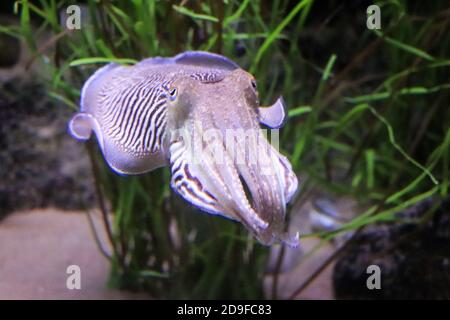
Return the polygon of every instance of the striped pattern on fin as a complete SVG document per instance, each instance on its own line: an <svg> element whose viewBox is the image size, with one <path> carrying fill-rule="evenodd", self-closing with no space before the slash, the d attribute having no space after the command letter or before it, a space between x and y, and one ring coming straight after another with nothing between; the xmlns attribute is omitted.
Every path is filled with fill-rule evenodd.
<svg viewBox="0 0 450 320"><path fill-rule="evenodd" d="M93 109L96 105L97 95L102 86L111 74L113 70L121 66L115 63L110 63L97 70L94 74L90 76L88 80L85 82L81 91L81 96L80 103L81 107L80 110L86 112L92 113Z"/></svg>

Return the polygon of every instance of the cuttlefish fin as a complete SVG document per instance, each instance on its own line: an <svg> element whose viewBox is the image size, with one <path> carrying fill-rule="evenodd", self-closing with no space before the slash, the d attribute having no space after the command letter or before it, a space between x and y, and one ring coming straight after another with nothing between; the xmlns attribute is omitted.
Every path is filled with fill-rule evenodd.
<svg viewBox="0 0 450 320"><path fill-rule="evenodd" d="M285 103L283 98L279 97L273 105L265 107L258 107L259 113L259 121L263 124L273 129L280 128L284 125L287 120L287 116Z"/></svg>
<svg viewBox="0 0 450 320"><path fill-rule="evenodd" d="M186 51L179 54L174 57L154 57L143 60L136 64L136 66L149 65L154 65L175 64L192 66L207 67L213 69L218 69L230 71L240 68L235 62L231 60L224 56L218 54L202 51Z"/></svg>
<svg viewBox="0 0 450 320"><path fill-rule="evenodd" d="M119 64L113 63L109 63L96 71L85 83L82 88L80 102L81 108L79 109L83 112L93 113L95 107L97 107L98 99L98 94L103 84L107 81L111 79L114 70L121 67Z"/></svg>
<svg viewBox="0 0 450 320"><path fill-rule="evenodd" d="M175 63L180 64L193 65L198 66L209 67L215 69L220 69L227 70L231 71L240 68L236 63L222 55L201 51L186 51L174 57Z"/></svg>
<svg viewBox="0 0 450 320"><path fill-rule="evenodd" d="M119 174L124 175L133 175L140 174L151 171L157 168L167 165L167 157L163 149L152 154L139 156L131 156L129 152L124 151L124 149L116 143L110 139L106 138L105 137L104 146L102 150L105 160L112 169Z"/></svg>
<svg viewBox="0 0 450 320"><path fill-rule="evenodd" d="M159 57L153 57L145 59L141 61L134 65L136 66L155 65L161 65L174 64L175 62L174 58L172 57L161 57L157 56Z"/></svg>
<svg viewBox="0 0 450 320"><path fill-rule="evenodd" d="M96 135L101 148L103 149L104 144L102 134L97 121L90 113L81 112L74 115L70 121L68 126L69 132L73 137L79 140L85 141L89 139L94 131Z"/></svg>

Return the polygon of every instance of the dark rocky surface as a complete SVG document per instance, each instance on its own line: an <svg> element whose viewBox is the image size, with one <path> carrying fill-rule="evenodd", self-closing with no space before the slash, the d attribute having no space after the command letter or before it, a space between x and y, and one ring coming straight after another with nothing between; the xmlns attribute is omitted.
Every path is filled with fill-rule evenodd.
<svg viewBox="0 0 450 320"><path fill-rule="evenodd" d="M67 107L57 104L47 97L44 86L30 79L25 80L21 77L8 80L0 84L0 218L11 211L28 208L55 206L64 209L81 209L94 203L94 196L90 167L83 144L76 142L66 132L67 120L72 112Z"/></svg>
<svg viewBox="0 0 450 320"><path fill-rule="evenodd" d="M333 278L335 294L337 299L450 299L450 198L443 202L434 213L427 217L436 203L431 198L421 203L397 214L401 220L394 223L384 223L369 227L356 237L337 262L334 269ZM378 265L381 270L381 290L368 290L366 284L367 278L371 275L366 272L368 265Z"/></svg>

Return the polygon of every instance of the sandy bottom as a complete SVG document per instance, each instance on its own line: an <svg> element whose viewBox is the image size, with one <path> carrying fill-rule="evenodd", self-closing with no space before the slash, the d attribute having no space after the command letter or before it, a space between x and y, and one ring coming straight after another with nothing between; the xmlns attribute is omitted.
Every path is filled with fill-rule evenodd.
<svg viewBox="0 0 450 320"><path fill-rule="evenodd" d="M109 262L99 251L90 228L86 214L82 212L62 212L56 209L45 209L20 212L12 214L0 222L0 299L130 299L149 298L145 295L138 294L107 288L107 283L109 271ZM68 290L66 283L69 276L66 272L69 265L76 265L80 267L81 275L81 289ZM94 214L94 220L100 235L104 242L105 237L99 216Z"/></svg>
<svg viewBox="0 0 450 320"><path fill-rule="evenodd" d="M56 209L36 209L12 214L0 222L0 299L148 299L147 295L112 289L107 287L109 272L109 261L100 253L91 230L86 213L78 211L67 212ZM317 263L324 260L331 252L330 247L320 251L320 257L297 266L287 272L283 272L279 277L278 298L287 299L303 281L318 267ZM332 265L330 266L306 289L296 299L333 299L331 284ZM66 269L72 265L80 266L81 276L81 289L68 289L66 283L69 276ZM104 248L109 249L99 213L93 213L94 222L97 231ZM268 276L265 280L266 294L270 297L272 280ZM296 252L289 252L288 257L296 265ZM312 247L315 243L303 242L303 246Z"/></svg>
<svg viewBox="0 0 450 320"><path fill-rule="evenodd" d="M323 246L309 259L304 259L299 254L297 249L286 249L285 256L285 261L284 265L289 269L285 271L281 270L278 279L277 299L287 299L292 298L302 300L330 300L335 299L332 284L332 279L334 262L330 263L313 281L299 293L294 295L302 284L313 275L314 272L334 253L335 249L332 245L327 244ZM319 239L302 239L301 246L304 252L308 252L318 245L320 241ZM273 276L267 276L264 280L264 286L267 297L273 297ZM278 255L278 250L272 252L276 258Z"/></svg>

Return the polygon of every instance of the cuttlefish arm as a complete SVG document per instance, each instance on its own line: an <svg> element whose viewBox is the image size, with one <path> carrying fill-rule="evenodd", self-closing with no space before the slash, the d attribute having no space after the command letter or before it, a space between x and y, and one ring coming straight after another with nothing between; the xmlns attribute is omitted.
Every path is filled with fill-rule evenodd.
<svg viewBox="0 0 450 320"><path fill-rule="evenodd" d="M291 246L298 246L298 235L291 236L285 233L284 226L286 204L294 195L298 186L297 178L286 158L278 153L264 136L258 124L257 101L256 92L251 91L250 76L244 70L235 70L222 81L212 84L201 84L188 79L174 83L178 96L168 104L168 126L172 128L170 138L170 161L172 177L171 187L186 200L204 211L214 214L218 214L240 222L262 243L269 245L276 241L281 241ZM235 133L234 147L230 147L225 138L228 132ZM197 131L200 138L199 149L195 149L195 137ZM244 135L240 135L240 130L245 131ZM186 136L178 133L187 132Z"/></svg>
<svg viewBox="0 0 450 320"><path fill-rule="evenodd" d="M201 156L196 157L183 140L172 140L170 148L170 158L172 179L171 180L171 187L186 200L202 210L212 214L222 215L230 219L239 221L245 223L250 227L254 229L259 228L267 229L268 223L259 217L253 209L245 196L245 192L241 183L240 183L238 174L229 157L223 149L223 163L217 163L215 156L207 149L202 151Z"/></svg>
<svg viewBox="0 0 450 320"><path fill-rule="evenodd" d="M271 146L264 143L263 147L268 153L268 159L266 164L268 171L266 176L263 172L264 168L257 165L238 163L229 153L221 142L221 138L217 138L214 147L209 146L199 152L188 146L187 139L179 138L172 138L170 149L171 187L188 202L208 213L218 215L241 222L262 244L270 245L276 241L280 241L295 248L299 243L298 234L290 235L284 231L284 224L285 204L291 200L297 190L298 181L287 159L281 155ZM251 194L251 198L249 198L244 186L248 188Z"/></svg>
<svg viewBox="0 0 450 320"><path fill-rule="evenodd" d="M269 106L262 106L258 108L259 114L259 121L263 124L270 128L274 129L281 128L286 123L287 119L286 106L283 98L279 97L273 105Z"/></svg>

